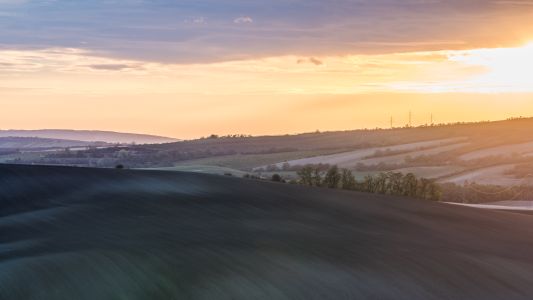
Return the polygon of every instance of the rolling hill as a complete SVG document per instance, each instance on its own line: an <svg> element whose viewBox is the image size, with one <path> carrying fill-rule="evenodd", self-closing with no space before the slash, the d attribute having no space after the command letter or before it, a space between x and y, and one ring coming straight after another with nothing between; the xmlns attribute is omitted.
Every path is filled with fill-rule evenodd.
<svg viewBox="0 0 533 300"><path fill-rule="evenodd" d="M281 184L194 173L9 165L0 165L0 299L331 299L528 299L533 292L533 218L528 215L493 211L385 196Z"/></svg>
<svg viewBox="0 0 533 300"><path fill-rule="evenodd" d="M123 133L107 131L85 130L44 129L43 129L41 130L0 130L0 137L33 137L53 139L73 140L89 142L101 142L127 144L133 143L140 144L155 144L175 142L179 140L172 138L142 134Z"/></svg>
<svg viewBox="0 0 533 300"><path fill-rule="evenodd" d="M442 183L457 183L474 182L480 184L508 186L525 184L533 185L533 178L526 170L533 162L532 148L533 134L530 129L533 125L533 118L521 118L501 121L425 126L414 128L403 128L317 133L292 136L264 137L237 139L202 140L162 145L165 149L174 148L174 151L192 152L194 148L203 151L208 144L210 153L221 151L223 155L212 154L213 158L186 160L180 159L174 162L174 167L181 168L195 166L198 170L210 166L232 168L248 172L253 171L260 174L276 172L282 172L286 179L297 179L295 170L306 165L333 165L352 170L358 179L380 172L411 172L420 177L435 179ZM276 150L279 160L260 164L268 154L258 155L252 145L256 147L263 146ZM283 151L281 145L291 146ZM302 151L307 151L308 155L301 156ZM226 151L237 153L227 156ZM318 150L330 153L317 154ZM244 166L243 161L250 162Z"/></svg>
<svg viewBox="0 0 533 300"><path fill-rule="evenodd" d="M294 135L249 137L240 135L208 138L160 144L132 145L74 152L68 151L36 156L14 155L0 155L0 161L10 163L68 165L98 167L112 167L121 164L129 168L148 168L172 170L193 170L210 173L225 173L231 171L235 176L247 173L265 177L271 176L273 172L281 173L286 180L297 179L296 171L307 164L336 165L341 168L351 169L358 179L381 172L413 172L416 176L434 179L442 183L454 183L461 184L467 182L508 186L520 184L533 185L533 176L530 171L533 161L533 118L520 118L490 122L444 124L411 128L371 129L331 132L317 132Z"/></svg>
<svg viewBox="0 0 533 300"><path fill-rule="evenodd" d="M55 139L44 138L24 137L0 137L0 149L7 149L36 150L57 149L61 149L71 147L103 146L107 143L99 142L91 142L71 140Z"/></svg>
<svg viewBox="0 0 533 300"><path fill-rule="evenodd" d="M365 129L329 132L317 132L292 135L245 137L230 137L206 138L152 146L148 144L149 149L171 151L204 151L210 149L213 153L222 152L255 153L276 151L330 149L365 149L373 147L385 147L422 142L426 142L445 139L465 139L474 143L466 151L474 151L480 149L505 145L531 142L533 138L533 118L521 118L508 120L468 123L442 124L427 126L386 129Z"/></svg>

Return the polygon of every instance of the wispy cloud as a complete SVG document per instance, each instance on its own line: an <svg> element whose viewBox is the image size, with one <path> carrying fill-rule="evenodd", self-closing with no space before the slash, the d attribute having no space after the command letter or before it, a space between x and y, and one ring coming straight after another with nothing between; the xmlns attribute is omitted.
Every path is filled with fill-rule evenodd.
<svg viewBox="0 0 533 300"><path fill-rule="evenodd" d="M192 18L186 18L184 21L184 23L191 24L206 24L207 22L206 18L202 17L194 17Z"/></svg>
<svg viewBox="0 0 533 300"><path fill-rule="evenodd" d="M149 60L114 58L107 54L85 49L57 48L0 50L0 118L4 124L15 127L77 127L142 131L149 125L162 133L166 130L180 137L185 131L187 137L204 135L210 132L223 133L241 131L243 127L255 134L301 132L322 124L319 128L342 129L385 124L391 114L404 114L407 107L414 107L427 113L439 111L439 119L444 120L445 110L450 120L457 120L455 113L487 117L479 114L482 109L498 113L491 116L501 118L511 111L522 113L533 110L530 99L533 92L533 62L529 59L532 48L421 51L387 54L325 55L279 55L219 62L187 63L154 62ZM501 103L502 95L495 96L489 93L505 93L505 104ZM456 106L448 105L455 100Z"/></svg>
<svg viewBox="0 0 533 300"><path fill-rule="evenodd" d="M335 0L255 1L226 0L140 1L110 1L106 0L80 1L59 0L47 1L0 0L0 14L7 17L0 18L0 47L21 49L52 48L78 48L124 59L179 63L201 63L294 54L301 57L336 55L367 54L492 47L498 45L514 45L531 36L533 29L530 16L533 11L532 1L506 0L493 1L481 0Z"/></svg>
<svg viewBox="0 0 533 300"><path fill-rule="evenodd" d="M533 1L529 0L500 0L498 1L494 1L495 4L504 5L508 5L527 6L533 6Z"/></svg>
<svg viewBox="0 0 533 300"><path fill-rule="evenodd" d="M319 66L319 65L323 65L323 61L318 59L319 58L311 57L310 58L304 59L298 59L297 62L299 64L310 63Z"/></svg>
<svg viewBox="0 0 533 300"><path fill-rule="evenodd" d="M223 95L240 94L260 94L264 95L283 94L355 94L362 93L401 92L433 93L438 92L533 92L533 65L528 62L532 47L521 48L444 51L430 51L387 54L297 57L292 55L273 56L265 58L198 64L175 64L101 57L96 53L80 49L62 48L35 50L0 50L0 79L5 87L47 88L55 93L73 93L82 94L93 90L97 87L98 93L111 96L117 93L138 93L201 94ZM511 76L521 69L519 80ZM209 82L209 90L205 89L205 82Z"/></svg>
<svg viewBox="0 0 533 300"><path fill-rule="evenodd" d="M92 69L98 70L117 71L121 70L134 68L135 67L130 65L124 64L95 64L87 66Z"/></svg>
<svg viewBox="0 0 533 300"><path fill-rule="evenodd" d="M242 16L234 19L233 22L237 24L252 23L254 22L252 18L248 16Z"/></svg>
<svg viewBox="0 0 533 300"><path fill-rule="evenodd" d="M0 5L4 5L17 4L23 4L29 1L27 0L0 0Z"/></svg>

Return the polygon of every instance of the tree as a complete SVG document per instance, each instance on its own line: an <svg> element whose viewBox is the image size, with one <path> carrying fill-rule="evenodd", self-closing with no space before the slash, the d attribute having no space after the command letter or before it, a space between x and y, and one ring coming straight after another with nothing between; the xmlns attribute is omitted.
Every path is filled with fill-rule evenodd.
<svg viewBox="0 0 533 300"><path fill-rule="evenodd" d="M317 167L313 169L312 178L312 185L317 186L321 186L322 184L322 177L320 172L320 168L318 167Z"/></svg>
<svg viewBox="0 0 533 300"><path fill-rule="evenodd" d="M300 181L303 185L307 185L311 186L314 184L314 180L313 175L314 169L310 166L304 166L303 168L296 172L299 177Z"/></svg>
<svg viewBox="0 0 533 300"><path fill-rule="evenodd" d="M323 184L327 187L330 188L338 188L341 181L341 175L339 172L338 167L334 164L327 172L325 176Z"/></svg>
<svg viewBox="0 0 533 300"><path fill-rule="evenodd" d="M375 181L373 176L367 175L366 177L365 175L363 182L362 182L360 187L360 191L372 193L376 192L375 191Z"/></svg>
<svg viewBox="0 0 533 300"><path fill-rule="evenodd" d="M427 200L436 201L440 201L442 197L442 190L440 186L433 180L430 181L428 188L428 194L427 192L428 197Z"/></svg>
<svg viewBox="0 0 533 300"><path fill-rule="evenodd" d="M401 195L403 190L402 185L403 174L401 173L395 172L397 173L390 173L389 176L389 193L393 195Z"/></svg>
<svg viewBox="0 0 533 300"><path fill-rule="evenodd" d="M418 180L417 197L423 199L430 199L431 197L432 188L431 185L434 184L431 180L424 178L420 178L422 179Z"/></svg>
<svg viewBox="0 0 533 300"><path fill-rule="evenodd" d="M414 174L412 173L407 173L402 179L402 195L411 197L415 197L417 193L418 180Z"/></svg>
<svg viewBox="0 0 533 300"><path fill-rule="evenodd" d="M374 185L373 190L373 192L377 193L384 194L387 192L387 188L388 176L386 173L380 173L373 181Z"/></svg>
<svg viewBox="0 0 533 300"><path fill-rule="evenodd" d="M355 189L356 187L357 182L351 171L346 169L344 169L342 170L341 181L341 188L344 189Z"/></svg>

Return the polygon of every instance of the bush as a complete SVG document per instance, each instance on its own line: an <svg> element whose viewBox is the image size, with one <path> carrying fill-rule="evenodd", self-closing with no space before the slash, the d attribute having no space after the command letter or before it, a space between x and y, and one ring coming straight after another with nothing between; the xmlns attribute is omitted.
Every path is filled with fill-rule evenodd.
<svg viewBox="0 0 533 300"><path fill-rule="evenodd" d="M333 165L327 172L325 176L323 184L327 187L330 188L338 188L342 177L336 165Z"/></svg>
<svg viewBox="0 0 533 300"><path fill-rule="evenodd" d="M282 177L278 174L273 174L271 178L272 181L277 182L281 182L283 181Z"/></svg>

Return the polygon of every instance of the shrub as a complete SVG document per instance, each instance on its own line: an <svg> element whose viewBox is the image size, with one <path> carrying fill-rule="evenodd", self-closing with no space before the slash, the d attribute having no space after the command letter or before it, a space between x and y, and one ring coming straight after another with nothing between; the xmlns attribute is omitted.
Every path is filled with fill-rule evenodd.
<svg viewBox="0 0 533 300"><path fill-rule="evenodd" d="M330 168L327 172L325 176L323 184L327 187L330 188L338 188L341 180L341 174L340 174L337 166L335 165Z"/></svg>
<svg viewBox="0 0 533 300"><path fill-rule="evenodd" d="M282 177L278 174L273 174L271 178L272 181L277 182L281 182L283 181Z"/></svg>

